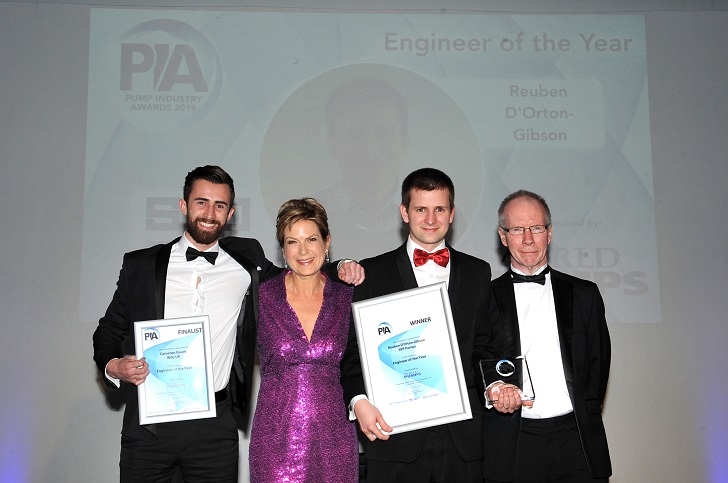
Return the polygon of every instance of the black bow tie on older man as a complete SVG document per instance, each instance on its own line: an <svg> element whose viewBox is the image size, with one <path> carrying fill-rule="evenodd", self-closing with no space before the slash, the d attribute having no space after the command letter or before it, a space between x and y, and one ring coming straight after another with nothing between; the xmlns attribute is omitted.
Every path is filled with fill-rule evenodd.
<svg viewBox="0 0 728 483"><path fill-rule="evenodd" d="M186 253L186 258L188 262L195 259L198 257L202 257L206 259L210 264L214 265L219 252L203 252L196 249L192 247L188 247Z"/></svg>
<svg viewBox="0 0 728 483"><path fill-rule="evenodd" d="M546 277L545 276L550 270L549 266L545 266L547 267L540 273L536 275L523 275L510 270L511 275L513 283L537 283L543 285L545 284Z"/></svg>
<svg viewBox="0 0 728 483"><path fill-rule="evenodd" d="M432 253L429 253L418 248L414 250L413 259L414 264L417 268L423 265L429 260L433 260L437 264L443 267L446 267L449 261L449 252L447 248L440 249Z"/></svg>

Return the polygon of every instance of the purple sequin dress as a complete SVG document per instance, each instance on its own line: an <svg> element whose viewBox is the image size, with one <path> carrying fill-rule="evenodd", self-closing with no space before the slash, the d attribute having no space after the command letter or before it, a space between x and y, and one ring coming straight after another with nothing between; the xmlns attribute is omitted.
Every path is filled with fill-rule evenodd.
<svg viewBox="0 0 728 483"><path fill-rule="evenodd" d="M348 421L340 380L339 363L346 345L353 288L326 280L323 302L309 343L294 311L286 300L285 272L260 286L260 309L257 341L260 355L261 383L252 427L249 452L251 482L321 482L342 483L358 481L358 447L354 423Z"/></svg>

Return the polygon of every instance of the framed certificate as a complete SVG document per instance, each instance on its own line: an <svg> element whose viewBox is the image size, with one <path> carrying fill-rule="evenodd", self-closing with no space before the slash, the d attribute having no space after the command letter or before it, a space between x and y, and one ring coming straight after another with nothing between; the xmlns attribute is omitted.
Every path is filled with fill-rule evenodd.
<svg viewBox="0 0 728 483"><path fill-rule="evenodd" d="M446 284L440 283L353 303L352 307L364 379L368 398L380 411L384 419L393 429L393 434L472 418Z"/></svg>
<svg viewBox="0 0 728 483"><path fill-rule="evenodd" d="M136 358L146 357L150 373L142 384L138 386L139 410L140 424L147 424L215 417L216 411L213 380L209 318L206 314L202 316L134 322Z"/></svg>

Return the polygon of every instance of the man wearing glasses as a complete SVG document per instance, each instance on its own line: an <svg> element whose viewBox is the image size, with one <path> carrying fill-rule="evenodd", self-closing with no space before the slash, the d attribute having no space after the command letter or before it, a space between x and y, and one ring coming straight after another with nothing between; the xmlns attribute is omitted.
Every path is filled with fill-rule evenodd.
<svg viewBox="0 0 728 483"><path fill-rule="evenodd" d="M550 269L547 262L548 247L552 239L551 213L543 197L521 189L505 198L498 209L498 230L501 241L510 254L510 270L491 283L489 303L489 331L488 358L509 358L522 355L526 358L535 397L533 401L521 401L523 381L517 386L498 381L486 387L486 408L483 425L485 450L484 475L486 482L606 482L611 474L611 464L601 412L610 369L610 342L602 298L596 284Z"/></svg>

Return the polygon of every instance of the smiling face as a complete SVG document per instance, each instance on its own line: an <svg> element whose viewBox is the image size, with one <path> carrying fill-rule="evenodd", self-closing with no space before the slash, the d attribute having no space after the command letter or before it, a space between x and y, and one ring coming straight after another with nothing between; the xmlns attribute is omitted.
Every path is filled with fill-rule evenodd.
<svg viewBox="0 0 728 483"><path fill-rule="evenodd" d="M539 268L547 263L547 250L552 238L552 230L549 226L546 232L534 235L527 229L523 235L515 236L506 232L499 227L498 231L503 245L507 247L511 256L511 262L513 266L527 274L532 274ZM507 204L504 210L505 228L522 227L528 227L546 224L546 213L542 205L533 199L523 197L514 199Z"/></svg>
<svg viewBox="0 0 728 483"><path fill-rule="evenodd" d="M415 242L427 251L433 251L444 239L454 218L454 205L451 209L449 189L440 189L427 191L412 189L410 199L409 206L399 205L403 221L409 225L410 235Z"/></svg>
<svg viewBox="0 0 728 483"><path fill-rule="evenodd" d="M326 252L328 251L330 243L330 237L323 238L318 227L313 221L307 220L299 220L288 227L284 230L283 249L283 254L288 265L292 272L301 277L309 277L317 274L325 262Z"/></svg>
<svg viewBox="0 0 728 483"><path fill-rule="evenodd" d="M193 183L191 192L188 200L180 200L179 204L181 213L186 217L185 227L188 238L199 250L205 250L211 247L216 242L224 228L225 224L230 220L234 212L231 202L230 187L225 184L216 184L199 178Z"/></svg>

